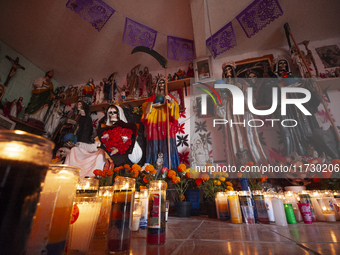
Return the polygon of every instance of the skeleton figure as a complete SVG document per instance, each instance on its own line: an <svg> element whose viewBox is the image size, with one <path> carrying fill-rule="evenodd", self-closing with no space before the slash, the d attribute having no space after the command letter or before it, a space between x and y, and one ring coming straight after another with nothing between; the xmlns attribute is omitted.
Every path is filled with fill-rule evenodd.
<svg viewBox="0 0 340 255"><path fill-rule="evenodd" d="M67 155L70 151L70 149L66 147L62 147L58 149L56 153L56 157L60 158L60 161L56 163L59 164L63 164Z"/></svg>
<svg viewBox="0 0 340 255"><path fill-rule="evenodd" d="M116 122L120 120L119 113L119 111L117 107L113 105L109 107L107 111L107 118L106 125L110 126L111 125L115 124Z"/></svg>

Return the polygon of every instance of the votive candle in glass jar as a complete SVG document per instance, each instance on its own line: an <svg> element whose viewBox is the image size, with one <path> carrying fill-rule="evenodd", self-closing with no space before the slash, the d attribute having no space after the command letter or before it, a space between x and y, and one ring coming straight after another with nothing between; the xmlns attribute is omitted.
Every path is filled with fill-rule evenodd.
<svg viewBox="0 0 340 255"><path fill-rule="evenodd" d="M94 237L97 238L104 237L106 236L107 228L109 220L111 210L113 194L113 186L100 186L99 189L98 193L98 197L102 198L103 201L101 207L100 213L98 219L97 225L95 231Z"/></svg>
<svg viewBox="0 0 340 255"><path fill-rule="evenodd" d="M148 212L147 235L147 244L161 244L165 243L165 237L166 239L165 233L166 223L165 219L166 207L166 182L162 181L151 181L149 188L149 199Z"/></svg>
<svg viewBox="0 0 340 255"><path fill-rule="evenodd" d="M116 179L114 186L114 191L113 195L111 212L109 220L109 224L107 232L107 252L111 254L127 252L130 250L131 236L133 213L135 190L135 179L126 177Z"/></svg>
<svg viewBox="0 0 340 255"><path fill-rule="evenodd" d="M229 207L231 216L231 219L232 223L242 223L242 218L241 209L239 201L238 194L236 191L229 191L228 194Z"/></svg>

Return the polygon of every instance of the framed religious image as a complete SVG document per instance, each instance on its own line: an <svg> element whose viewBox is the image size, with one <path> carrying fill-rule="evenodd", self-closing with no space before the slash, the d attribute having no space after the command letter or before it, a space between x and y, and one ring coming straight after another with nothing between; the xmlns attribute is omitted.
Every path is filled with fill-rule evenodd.
<svg viewBox="0 0 340 255"><path fill-rule="evenodd" d="M214 80L212 63L211 61L211 57L203 57L205 58L196 59L194 63L195 77L195 81L198 82L203 82L212 81Z"/></svg>
<svg viewBox="0 0 340 255"><path fill-rule="evenodd" d="M16 126L16 123L8 118L2 115L0 115L0 130L14 130L15 124Z"/></svg>
<svg viewBox="0 0 340 255"><path fill-rule="evenodd" d="M317 48L315 49L317 53L322 61L325 67L325 68L329 68L336 67L340 66L340 50L338 46L339 45L329 45L331 46L326 46Z"/></svg>
<svg viewBox="0 0 340 255"><path fill-rule="evenodd" d="M173 95L176 99L178 103L179 107L179 112L183 112L185 111L185 107L184 98L183 88L179 88L179 89L170 90L169 93L169 94Z"/></svg>
<svg viewBox="0 0 340 255"><path fill-rule="evenodd" d="M213 100L209 95L207 98L207 114L205 115L200 114L202 113L201 109L202 105L202 97L197 97L195 98L196 110L197 110L196 114L197 118L205 118L214 117L215 115L215 106Z"/></svg>
<svg viewBox="0 0 340 255"><path fill-rule="evenodd" d="M272 70L272 66L274 59L273 55L271 53L270 55L266 55L261 57L247 59L235 62L236 66L236 76L242 78L263 78L272 77L273 73Z"/></svg>

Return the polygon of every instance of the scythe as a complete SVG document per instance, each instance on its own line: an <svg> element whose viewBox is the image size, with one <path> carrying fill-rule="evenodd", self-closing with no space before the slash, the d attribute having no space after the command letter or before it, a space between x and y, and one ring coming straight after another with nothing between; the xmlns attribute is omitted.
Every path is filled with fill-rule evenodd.
<svg viewBox="0 0 340 255"><path fill-rule="evenodd" d="M145 46L137 46L132 50L131 54L133 54L137 52L143 52L148 54L155 58L164 69L165 71L165 92L166 96L168 94L167 75L167 59L154 50L149 48ZM167 137L168 153L169 169L171 169L171 160L170 141L170 137L169 118L169 109L167 106L167 119L166 117L167 123ZM166 99L165 103L168 104L168 102Z"/></svg>

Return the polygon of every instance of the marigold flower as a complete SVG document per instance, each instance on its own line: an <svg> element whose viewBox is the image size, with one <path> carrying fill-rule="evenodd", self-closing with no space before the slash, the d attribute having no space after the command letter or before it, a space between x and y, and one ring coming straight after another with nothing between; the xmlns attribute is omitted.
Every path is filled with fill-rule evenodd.
<svg viewBox="0 0 340 255"><path fill-rule="evenodd" d="M215 180L213 181L214 185L217 185L217 180Z"/></svg>
<svg viewBox="0 0 340 255"><path fill-rule="evenodd" d="M150 174L154 175L158 172L157 171L154 167L150 170Z"/></svg>
<svg viewBox="0 0 340 255"><path fill-rule="evenodd" d="M114 172L110 170L106 170L105 173L107 176L111 176L113 173Z"/></svg>
<svg viewBox="0 0 340 255"><path fill-rule="evenodd" d="M200 179L196 179L195 182L197 186L201 185L202 183L202 179L198 178Z"/></svg>
<svg viewBox="0 0 340 255"><path fill-rule="evenodd" d="M179 165L178 166L178 171L181 172L186 172L186 165L185 164L181 164Z"/></svg>
<svg viewBox="0 0 340 255"><path fill-rule="evenodd" d="M181 181L180 177L178 176L176 176L172 178L172 183L175 184Z"/></svg>
<svg viewBox="0 0 340 255"><path fill-rule="evenodd" d="M189 172L186 173L186 178L191 178L191 173Z"/></svg>
<svg viewBox="0 0 340 255"><path fill-rule="evenodd" d="M227 181L225 182L227 186L233 186L233 184L231 182Z"/></svg>
<svg viewBox="0 0 340 255"><path fill-rule="evenodd" d="M176 176L176 172L173 170L169 170L167 176L170 180L171 179Z"/></svg>
<svg viewBox="0 0 340 255"><path fill-rule="evenodd" d="M147 165L145 168L145 171L150 172L154 170L155 169L153 165L149 164L151 165Z"/></svg>
<svg viewBox="0 0 340 255"><path fill-rule="evenodd" d="M60 161L62 159L60 157L56 157L50 161L52 162L50 163L56 163Z"/></svg>
<svg viewBox="0 0 340 255"><path fill-rule="evenodd" d="M237 172L237 177L241 178L243 175L240 171L238 174Z"/></svg>
<svg viewBox="0 0 340 255"><path fill-rule="evenodd" d="M101 175L102 173L102 171L98 169L97 169L93 171L93 174L96 175Z"/></svg>
<svg viewBox="0 0 340 255"><path fill-rule="evenodd" d="M139 186L139 187L140 190L144 190L148 188L145 186Z"/></svg>
<svg viewBox="0 0 340 255"><path fill-rule="evenodd" d="M124 164L124 168L129 168L131 167L127 164Z"/></svg>
<svg viewBox="0 0 340 255"><path fill-rule="evenodd" d="M201 179L204 181L208 181L209 179L209 175L205 173L201 175Z"/></svg>
<svg viewBox="0 0 340 255"><path fill-rule="evenodd" d="M219 180L223 182L225 181L225 178L224 177L220 177Z"/></svg>
<svg viewBox="0 0 340 255"><path fill-rule="evenodd" d="M179 196L180 200L183 201L185 200L185 196L183 194Z"/></svg>
<svg viewBox="0 0 340 255"><path fill-rule="evenodd" d="M217 186L220 186L221 184L220 180L219 182L218 180L216 183Z"/></svg>
<svg viewBox="0 0 340 255"><path fill-rule="evenodd" d="M139 172L135 170L132 170L130 174L132 178L133 177L134 178L138 176L139 174Z"/></svg>
<svg viewBox="0 0 340 255"><path fill-rule="evenodd" d="M227 186L226 189L232 191L234 190L233 187L229 186Z"/></svg>
<svg viewBox="0 0 340 255"><path fill-rule="evenodd" d="M140 172L141 170L141 166L137 164L133 164L135 165L131 165L133 166L131 167L134 172L134 170Z"/></svg>
<svg viewBox="0 0 340 255"><path fill-rule="evenodd" d="M146 175L145 177L144 175L143 180L144 181L142 182L147 183L149 182Z"/></svg>

